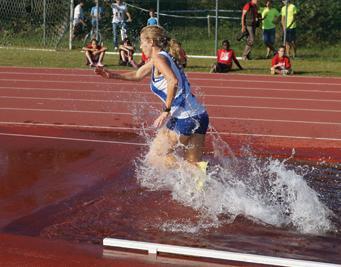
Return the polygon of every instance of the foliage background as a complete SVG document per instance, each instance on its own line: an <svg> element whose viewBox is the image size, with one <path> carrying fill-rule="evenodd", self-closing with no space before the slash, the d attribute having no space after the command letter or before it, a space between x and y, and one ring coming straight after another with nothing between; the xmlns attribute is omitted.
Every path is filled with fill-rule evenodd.
<svg viewBox="0 0 341 267"><path fill-rule="evenodd" d="M191 19L189 17L214 15L216 0L160 0L160 10L164 13L170 13L175 10L212 10L204 12L191 12L183 14L189 18L173 18L161 16L160 23L170 32L172 36L182 41L191 53L208 54L214 54L214 19L211 19L209 28L206 19ZM297 30L298 44L299 48L318 47L327 47L340 43L341 37L341 0L292 0L299 10L298 17L298 26ZM42 4L43 0L0 0L0 45L9 46L43 47L42 36ZM57 44L59 48L67 48L69 11L69 0L46 0L48 8L47 17L47 43L45 47L52 47ZM233 20L219 19L219 27L218 40L229 39L236 50L242 49L243 43L236 42L235 38L240 30L240 20ZM134 8L129 8L134 20L129 27L129 35L137 45L139 31L146 23L148 17L147 13ZM110 6L112 0L100 0L100 5L105 6L105 16L101 24L101 32L105 38L106 45L110 47L112 38L111 21L112 12ZM225 13L221 12L220 16L240 17L240 10L248 0L219 0L219 9L237 10L239 12ZM147 9L152 8L156 9L156 0L126 0L127 3ZM85 0L85 14L89 18L90 9L94 4L94 0ZM281 44L282 32L279 24L277 30L277 45ZM258 31L256 44L256 48L263 46L260 31ZM282 5L281 0L274 0L274 5L278 10ZM260 8L265 5L265 0L258 0ZM88 27L86 31L90 30L90 21L88 18ZM79 3L75 0L75 5ZM207 31L211 31L210 36Z"/></svg>

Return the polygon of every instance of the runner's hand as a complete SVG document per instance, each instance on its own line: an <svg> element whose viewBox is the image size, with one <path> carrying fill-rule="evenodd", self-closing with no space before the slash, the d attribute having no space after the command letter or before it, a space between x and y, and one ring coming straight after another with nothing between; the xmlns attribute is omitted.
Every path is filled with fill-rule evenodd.
<svg viewBox="0 0 341 267"><path fill-rule="evenodd" d="M154 122L153 125L155 128L159 128L164 125L164 124L166 121L169 114L168 112L162 112L159 116Z"/></svg>

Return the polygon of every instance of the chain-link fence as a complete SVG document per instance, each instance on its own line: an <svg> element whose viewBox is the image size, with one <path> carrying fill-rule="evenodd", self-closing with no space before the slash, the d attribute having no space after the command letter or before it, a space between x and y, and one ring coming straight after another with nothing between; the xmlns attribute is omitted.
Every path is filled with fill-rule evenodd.
<svg viewBox="0 0 341 267"><path fill-rule="evenodd" d="M58 46L67 30L69 25L70 9L69 0L0 0L0 45L3 46L28 47L41 48L55 48Z"/></svg>
<svg viewBox="0 0 341 267"><path fill-rule="evenodd" d="M172 38L179 40L186 49L186 52L190 54L207 55L215 55L216 38L220 41L227 38L233 38L239 33L240 29L241 4L234 0L232 5L221 5L220 1L213 0L209 1L200 1L200 5L197 1L187 1L175 0L171 1L163 0L145 0L143 1L124 1L127 5L128 11L132 17L132 22L126 23L128 36L137 48L138 46L139 33L142 28L147 25L147 21L149 17L149 10L153 8L156 12L159 3L159 14L155 14L159 17L159 24L167 30ZM99 2L99 6L103 8L103 13L99 22L99 28L101 39L110 50L114 50L112 22L112 9L111 4L116 1L104 0ZM96 5L94 1L85 1L84 10L85 20L87 25L84 29L83 34L77 39L73 40L73 47L79 47L84 45L84 37L92 30L90 10ZM218 27L217 38L215 37L216 31L216 13L217 1L219 10L218 17ZM118 31L119 38L121 37Z"/></svg>
<svg viewBox="0 0 341 267"><path fill-rule="evenodd" d="M241 29L241 11L243 7L250 0L171 0L126 0L128 10L132 17L132 22L127 23L128 35L132 42L138 47L138 36L141 28L145 26L149 17L149 8L159 9L159 24L166 28L172 37L180 41L188 54L209 55L215 55L216 39L219 46L222 39L228 39L235 50L240 55L245 44L245 40L239 41L235 40ZM10 46L56 48L67 48L69 44L70 4L74 2L72 9L78 4L80 0L0 0L0 46ZM341 23L341 1L327 0L306 1L302 0L293 0L291 1L297 8L297 42L299 47L308 47L312 45L321 44L325 46L336 44L340 41L341 35L340 27ZM113 51L112 6L114 0L99 0L98 5L103 9L99 23L99 32L104 45ZM78 35L73 41L73 47L80 47L84 45L84 38L92 29L91 16L90 11L96 4L94 0L85 0L83 8L84 12L84 19L87 26L82 28ZM265 47L262 38L262 31L261 27L257 29L254 50L263 51ZM283 32L279 18L276 24L276 34L275 47L281 45L283 41ZM280 12L284 3L280 0L273 0L273 7ZM259 11L264 7L266 0L258 0ZM218 23L216 28L216 14L218 6Z"/></svg>
<svg viewBox="0 0 341 267"><path fill-rule="evenodd" d="M245 39L238 41L237 37L241 31L241 18L243 6L250 0L178 0L131 0L125 2L132 17L133 21L128 24L128 36L138 48L138 36L142 27L146 26L150 8L159 9L159 24L168 30L171 36L181 42L188 54L201 55L214 55L216 48L216 39L219 47L222 40L228 39L237 54L241 55L245 45ZM326 47L336 45L341 37L340 27L341 23L341 1L327 0L306 1L302 0L291 0L290 3L296 6L297 10L296 20L297 20L296 41L299 48L315 47L319 45ZM111 4L116 1L102 0L98 3L104 8L104 14L100 22L100 30L105 46L113 51L112 15ZM262 26L256 29L256 37L253 49L253 58L264 57L266 48L264 44ZM284 32L281 23L281 15L276 19L276 30L275 47L282 45ZM282 0L272 0L272 6L281 14L285 4ZM86 18L90 17L90 8L95 5L93 1L86 1L84 8ZM266 0L258 0L258 9L260 13L265 9ZM218 9L218 23L216 29L216 13ZM82 45L75 42L76 47Z"/></svg>

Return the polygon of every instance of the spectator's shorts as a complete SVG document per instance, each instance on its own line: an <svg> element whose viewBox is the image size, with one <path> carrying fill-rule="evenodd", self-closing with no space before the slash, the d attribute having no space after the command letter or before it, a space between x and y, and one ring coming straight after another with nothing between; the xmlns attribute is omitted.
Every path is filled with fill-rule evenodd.
<svg viewBox="0 0 341 267"><path fill-rule="evenodd" d="M221 73L225 73L231 70L232 66L232 65L225 64L219 63L217 63L216 66L216 72Z"/></svg>
<svg viewBox="0 0 341 267"><path fill-rule="evenodd" d="M296 40L296 28L292 29L287 29L286 43L287 42L295 42Z"/></svg>
<svg viewBox="0 0 341 267"><path fill-rule="evenodd" d="M204 112L204 113L191 117L183 119L179 119L177 118L171 117L166 126L169 129L176 132L177 134L182 135L189 136L193 134L206 134L208 128L209 122L209 118L207 112Z"/></svg>
<svg viewBox="0 0 341 267"><path fill-rule="evenodd" d="M267 44L274 45L275 41L275 28L271 29L264 29L263 32L263 40L265 44Z"/></svg>
<svg viewBox="0 0 341 267"><path fill-rule="evenodd" d="M97 64L99 60L100 54L92 55L94 54L90 53L91 60L92 60L94 64ZM86 65L90 65L90 63L88 59L86 57Z"/></svg>
<svg viewBox="0 0 341 267"><path fill-rule="evenodd" d="M93 28L95 28L97 24L97 20L96 19L92 19L91 22Z"/></svg>

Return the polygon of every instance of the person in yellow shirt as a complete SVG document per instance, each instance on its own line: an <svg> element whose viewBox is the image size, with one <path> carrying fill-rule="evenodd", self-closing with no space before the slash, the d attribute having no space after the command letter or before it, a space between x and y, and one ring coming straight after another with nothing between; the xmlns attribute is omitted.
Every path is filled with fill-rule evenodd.
<svg viewBox="0 0 341 267"><path fill-rule="evenodd" d="M267 48L266 58L269 58L270 54L271 51L276 52L275 47L274 49L276 30L276 24L280 15L279 11L275 8L272 6L273 2L272 0L267 0L266 2L266 6L261 13L262 17L263 41Z"/></svg>
<svg viewBox="0 0 341 267"><path fill-rule="evenodd" d="M291 55L295 58L297 49L296 44L296 22L297 10L296 5L292 4L290 0L282 0L283 5L284 5L281 10L282 22L283 31L286 31L286 41L285 39L286 53L289 55ZM292 53L289 52L292 51Z"/></svg>

